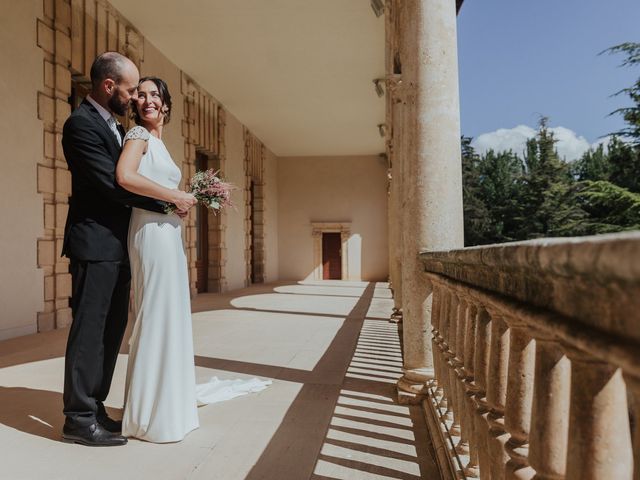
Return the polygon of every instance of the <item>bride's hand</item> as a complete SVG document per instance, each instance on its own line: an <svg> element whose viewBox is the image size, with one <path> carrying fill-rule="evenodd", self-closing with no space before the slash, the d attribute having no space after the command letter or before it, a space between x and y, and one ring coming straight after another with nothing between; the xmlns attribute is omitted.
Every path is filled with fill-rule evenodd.
<svg viewBox="0 0 640 480"><path fill-rule="evenodd" d="M197 203L196 198L191 194L180 190L176 190L173 197L171 201L177 208L177 210L184 211L188 210Z"/></svg>

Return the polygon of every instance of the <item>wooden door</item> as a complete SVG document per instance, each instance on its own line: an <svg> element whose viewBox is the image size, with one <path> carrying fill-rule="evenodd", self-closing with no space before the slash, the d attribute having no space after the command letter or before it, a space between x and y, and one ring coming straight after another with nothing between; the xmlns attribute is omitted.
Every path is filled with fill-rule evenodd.
<svg viewBox="0 0 640 480"><path fill-rule="evenodd" d="M323 275L323 279L339 280L342 278L341 243L341 234L338 232L326 232L322 234L322 253Z"/></svg>

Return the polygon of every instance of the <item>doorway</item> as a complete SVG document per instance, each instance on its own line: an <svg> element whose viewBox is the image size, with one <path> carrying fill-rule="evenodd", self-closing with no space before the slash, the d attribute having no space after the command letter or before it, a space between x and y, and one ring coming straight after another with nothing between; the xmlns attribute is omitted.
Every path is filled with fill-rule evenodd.
<svg viewBox="0 0 640 480"><path fill-rule="evenodd" d="M197 272L196 285L196 289L198 293L208 292L208 273L209 261L208 257L209 243L209 213L207 207L199 203L196 207L196 227L197 231L196 240L196 268ZM206 170L208 167L208 156L201 152L196 152L196 171Z"/></svg>
<svg viewBox="0 0 640 480"><path fill-rule="evenodd" d="M224 243L223 218L224 212L210 210L199 203L195 208L196 246L196 293L221 293L224 289L223 255ZM209 169L220 171L220 157L206 150L197 149L196 154L195 167L196 171L203 171Z"/></svg>
<svg viewBox="0 0 640 480"><path fill-rule="evenodd" d="M248 233L249 251L249 257L248 270L250 284L264 283L265 279L264 231L264 210L263 185L257 183L252 179L249 186L249 213L249 229Z"/></svg>
<svg viewBox="0 0 640 480"><path fill-rule="evenodd" d="M71 93L67 100L71 107L71 112L77 109L85 98L91 91L91 83L83 80L83 77L77 76L73 76L71 82Z"/></svg>
<svg viewBox="0 0 640 480"><path fill-rule="evenodd" d="M340 232L322 232L322 250L323 280L342 280L341 237Z"/></svg>
<svg viewBox="0 0 640 480"><path fill-rule="evenodd" d="M255 183L251 180L249 191L249 239L250 241L249 250L250 280L251 284L257 283L256 260L256 244L255 215L256 211L255 206Z"/></svg>

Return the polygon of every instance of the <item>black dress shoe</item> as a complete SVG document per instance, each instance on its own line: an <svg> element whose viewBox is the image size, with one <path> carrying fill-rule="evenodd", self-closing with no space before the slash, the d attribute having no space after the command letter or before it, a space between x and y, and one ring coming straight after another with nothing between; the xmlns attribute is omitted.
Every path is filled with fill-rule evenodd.
<svg viewBox="0 0 640 480"><path fill-rule="evenodd" d="M120 421L114 420L109 417L105 414L106 415L97 415L97 421L103 428L112 433L120 434L122 430L122 422Z"/></svg>
<svg viewBox="0 0 640 480"><path fill-rule="evenodd" d="M86 427L70 427L66 425L63 428L63 441L70 443L75 443L90 446L119 446L127 444L127 439L120 435L109 432L102 426L98 422Z"/></svg>

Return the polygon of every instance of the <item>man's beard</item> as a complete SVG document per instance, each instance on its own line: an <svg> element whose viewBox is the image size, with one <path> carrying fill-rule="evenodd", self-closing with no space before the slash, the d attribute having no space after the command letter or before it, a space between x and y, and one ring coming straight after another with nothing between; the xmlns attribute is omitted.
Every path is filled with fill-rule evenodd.
<svg viewBox="0 0 640 480"><path fill-rule="evenodd" d="M111 111L118 115L122 116L126 115L128 108L128 103L121 103L118 97L117 92L114 92L108 101L108 105Z"/></svg>

